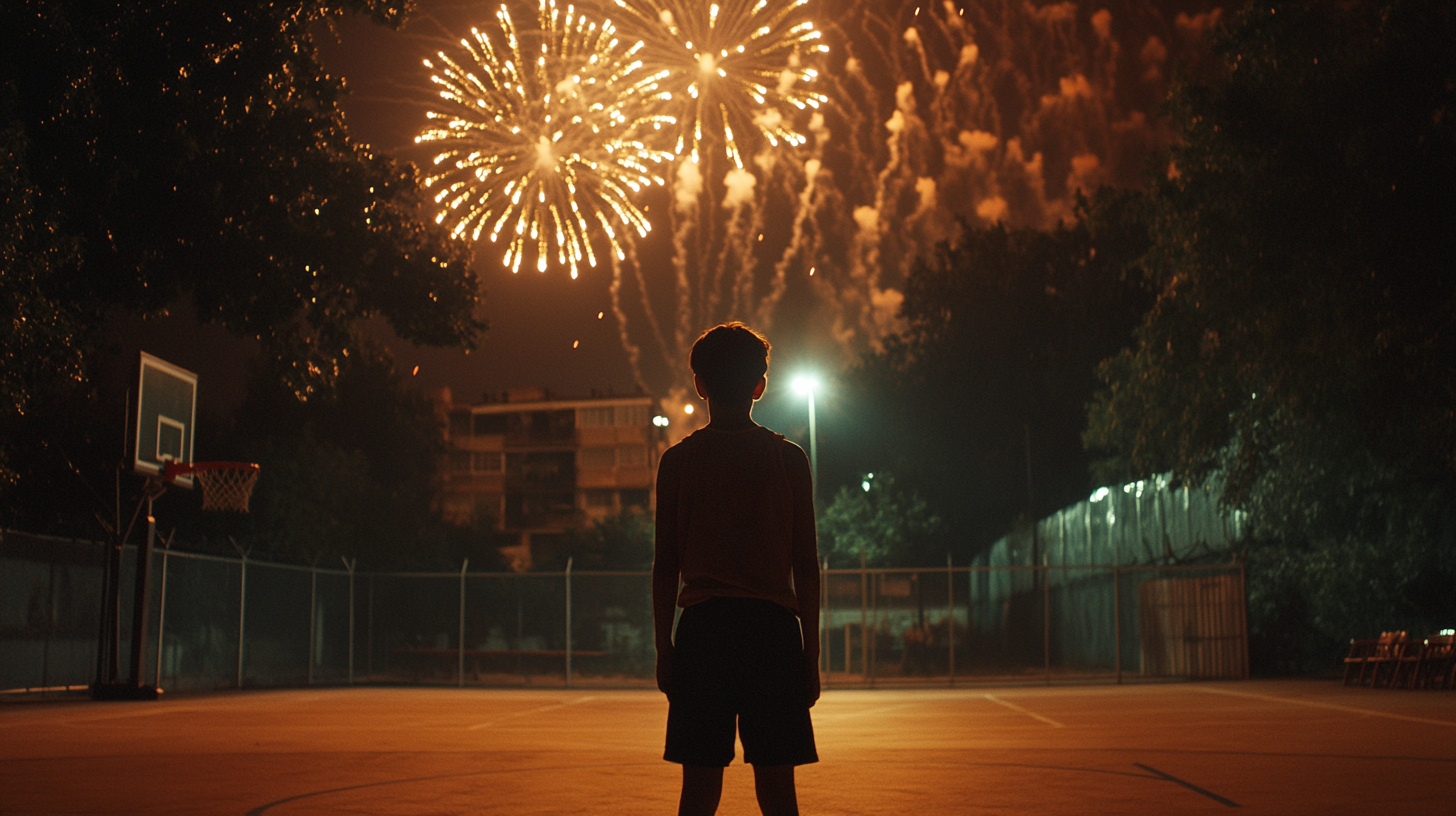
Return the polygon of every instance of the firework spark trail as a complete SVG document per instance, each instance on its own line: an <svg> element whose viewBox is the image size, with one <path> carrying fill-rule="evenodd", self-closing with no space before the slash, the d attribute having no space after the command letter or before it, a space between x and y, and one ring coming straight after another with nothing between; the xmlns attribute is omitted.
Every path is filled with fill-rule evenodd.
<svg viewBox="0 0 1456 816"><path fill-rule="evenodd" d="M945 0L815 0L833 11L810 23L807 0L586 0L612 9L628 42L642 41L621 81L637 88L618 113L626 119L646 111L661 118L641 142L672 154L666 173L674 200L664 213L672 263L644 271L631 241L613 239L613 310L639 382L642 353L655 343L673 377L672 399L684 403L686 350L703 324L725 317L771 321L785 306L805 307L806 320L826 318L846 360L875 347L894 329L903 276L938 240L953 238L956 222L1046 228L1069 216L1076 189L1091 190L1102 180L1134 182L1142 156L1167 136L1144 115L1167 88L1163 70L1173 48L1186 50L1205 22L1179 20L1176 34L1154 11L1137 12L1158 31L1136 53L1132 72L1116 37L1111 13L1058 2L1039 6L1016 0L985 0L960 8ZM493 59L519 67L521 79L496 82L515 95L544 68L529 46L516 53L502 46ZM758 244L765 222L793 211L787 246ZM608 206L590 225L593 236L633 221ZM821 77L814 64L824 36L844 58ZM627 275L634 274L642 301L640 314L621 294ZM547 212L536 235L520 243L540 247L558 225ZM587 87L582 73L582 100L603 101L602 85ZM539 133L526 133L523 140L541 156ZM799 284L796 270L817 269L815 277ZM816 173L797 173L811 160L821 162ZM823 113L805 129L802 113ZM818 311L803 296L829 307Z"/></svg>
<svg viewBox="0 0 1456 816"><path fill-rule="evenodd" d="M677 124L671 116L643 111L657 84L641 70L640 43L626 47L610 21L597 24L568 7L564 12L551 0L538 0L538 32L520 32L505 5L499 8L493 30L472 29L472 38L459 41L470 59L461 62L439 51L432 81L441 87L442 110L427 113L433 124L417 136L416 143L440 143L443 149L433 160L439 170L425 178L426 187L439 186L437 223L454 221L453 235L477 240L485 232L494 243L505 230L509 240L504 263L517 272L527 251L534 249L538 270L544 272L552 255L577 278L581 261L597 265L591 237L597 226L620 261L623 251L615 223L646 237L651 226L631 198L644 188L665 183L648 164L662 164L671 154L646 145L650 131Z"/></svg>
<svg viewBox="0 0 1456 816"><path fill-rule="evenodd" d="M609 287L610 303L618 329L620 342L627 356L636 384L645 391L647 386L641 372L641 350L632 340L629 333L627 315L621 303L621 294L624 259L614 253L611 257L611 267L612 277ZM635 246L629 241L627 247L631 263L636 266Z"/></svg>
<svg viewBox="0 0 1456 816"><path fill-rule="evenodd" d="M801 110L816 109L828 101L824 95L803 87L818 77L818 71L801 63L806 52L827 52L828 47L819 43L822 33L804 15L808 0L723 0L707 3L691 0L614 0L623 17L623 29L644 42L641 58L649 74L658 80L663 100L679 124L676 153L696 162L706 158L705 143L715 147L738 168L744 167L738 138L754 132L773 146L802 144L806 140L778 110L781 104Z"/></svg>
<svg viewBox="0 0 1456 816"><path fill-rule="evenodd" d="M1063 3L1036 5L1014 0L986 0L961 7L952 2L845 0L827 20L826 35L846 58L823 76L825 91L835 102L827 110L833 132L813 155L825 162L811 231L800 251L820 272L811 284L818 300L828 306L834 332L847 356L876 347L895 326L896 290L916 259L927 255L938 241L954 239L958 222L1048 228L1073 215L1075 195L1110 180L1132 185L1139 181L1141 156L1165 138L1145 113L1167 89L1163 73L1170 41L1191 50L1214 16L1180 17L1176 36L1155 10L1140 10L1142 49L1134 49L1142 67L1130 73L1111 12Z"/></svg>
<svg viewBox="0 0 1456 816"><path fill-rule="evenodd" d="M767 150L793 151L808 141L789 116L821 108L829 99L812 88L820 74L808 58L828 51L818 26L807 17L809 0L721 0L712 4L693 0L598 0L599 5L611 7L625 34L641 40L642 73L653 81L648 89L657 113L675 120L674 206L667 213L672 241L673 352L663 355L670 362L685 355L701 324L719 319L721 309L740 295L739 280L755 273L755 238L762 230L762 183L756 193L743 157ZM754 308L734 303L728 316L748 315ZM729 206L720 209L716 192L721 179Z"/></svg>
<svg viewBox="0 0 1456 816"><path fill-rule="evenodd" d="M669 349L662 331L660 322L651 303L650 294L642 265L638 260L634 244L629 244L628 249L629 260L633 269L640 298L640 303L650 330L660 352L667 363L670 370L675 371L682 360ZM634 365L634 374L639 380L643 377L639 368ZM622 331L627 330L624 322Z"/></svg>
<svg viewBox="0 0 1456 816"><path fill-rule="evenodd" d="M804 165L804 183L797 200L790 241L776 263L769 293L758 305L757 321L767 329L771 325L774 312L787 287L787 273L793 262L801 257L806 233L805 226L812 214L816 196L815 178L822 164L818 159L809 159ZM810 257L811 266L814 260Z"/></svg>
<svg viewBox="0 0 1456 816"><path fill-rule="evenodd" d="M754 270L756 266L756 237L763 232L762 198L754 194L759 180L745 169L733 169L725 178L725 193L721 206L729 215L720 254L712 274L710 296L703 307L706 322L718 322L725 278L732 294L725 318L737 319L748 312L741 305L743 282L746 278L750 298ZM760 160L760 168L766 165Z"/></svg>
<svg viewBox="0 0 1456 816"><path fill-rule="evenodd" d="M689 267L691 260L689 240L699 227L699 198L704 183L697 160L680 161L674 188L675 204L673 211L676 217L673 232L674 251L672 261L675 276L674 285L677 321L674 337L678 351L688 348L689 338L693 333L692 282Z"/></svg>

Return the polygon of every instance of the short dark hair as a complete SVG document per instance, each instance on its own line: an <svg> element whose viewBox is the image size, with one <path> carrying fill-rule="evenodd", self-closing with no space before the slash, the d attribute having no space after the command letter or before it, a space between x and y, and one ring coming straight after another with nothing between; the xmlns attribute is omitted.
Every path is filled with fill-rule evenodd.
<svg viewBox="0 0 1456 816"><path fill-rule="evenodd" d="M768 340L742 323L735 321L716 326L704 332L693 345L690 356L690 368L700 378L707 393L713 399L728 404L739 404L752 401L754 388L768 370L771 346Z"/></svg>

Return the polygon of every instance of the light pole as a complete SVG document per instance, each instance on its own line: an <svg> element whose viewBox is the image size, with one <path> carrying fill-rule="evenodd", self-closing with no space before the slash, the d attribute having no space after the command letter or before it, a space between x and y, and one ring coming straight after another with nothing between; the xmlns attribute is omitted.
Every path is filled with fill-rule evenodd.
<svg viewBox="0 0 1456 816"><path fill-rule="evenodd" d="M811 465L811 473L814 478L815 492L817 495L817 435L815 405L815 391L819 385L815 378L806 376L798 376L792 382L792 387L796 392L807 396L809 442Z"/></svg>

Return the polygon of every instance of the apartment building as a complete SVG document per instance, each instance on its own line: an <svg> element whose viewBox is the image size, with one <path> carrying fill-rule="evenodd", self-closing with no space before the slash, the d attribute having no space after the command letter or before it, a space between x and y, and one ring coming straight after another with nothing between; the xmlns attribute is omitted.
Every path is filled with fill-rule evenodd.
<svg viewBox="0 0 1456 816"><path fill-rule="evenodd" d="M502 394L476 405L455 405L443 394L448 420L448 457L442 494L442 512L458 522L475 522L505 533L517 534L527 554L532 534L557 533L633 508L652 513L657 460L665 444L661 428L654 424L654 400L647 395L557 398L535 389Z"/></svg>

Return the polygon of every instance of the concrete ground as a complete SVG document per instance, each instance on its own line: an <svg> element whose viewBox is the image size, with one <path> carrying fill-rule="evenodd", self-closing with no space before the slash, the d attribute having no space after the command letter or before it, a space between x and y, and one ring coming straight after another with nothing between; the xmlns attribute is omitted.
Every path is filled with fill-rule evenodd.
<svg viewBox="0 0 1456 816"><path fill-rule="evenodd" d="M1270 814L1456 814L1456 694L1345 688L1332 681L1252 681L1125 686L829 691L813 711L822 762L798 769L800 804L806 816L822 814L1203 814L1239 808ZM0 706L0 812L19 814L412 814L674 814L679 770L660 759L666 704L652 691L344 688L167 696L155 703L39 702ZM727 772L721 814L756 814L750 769L735 763Z"/></svg>

